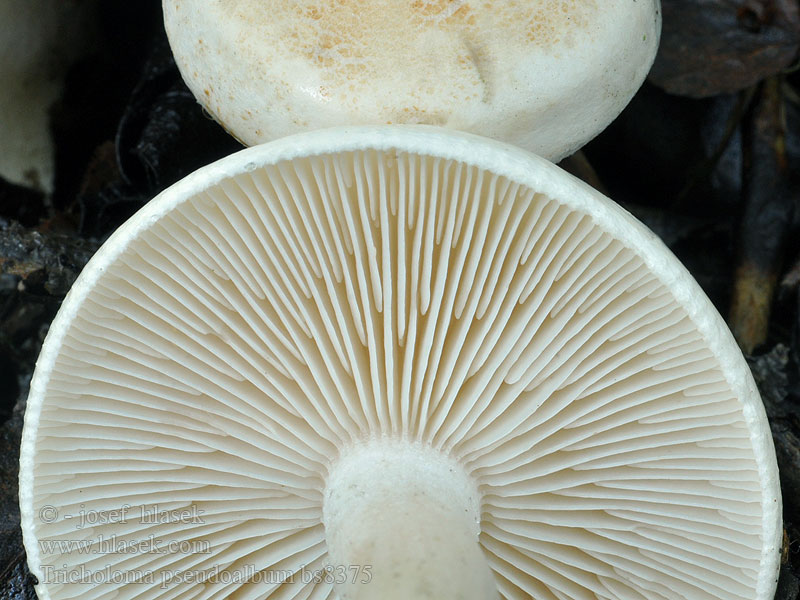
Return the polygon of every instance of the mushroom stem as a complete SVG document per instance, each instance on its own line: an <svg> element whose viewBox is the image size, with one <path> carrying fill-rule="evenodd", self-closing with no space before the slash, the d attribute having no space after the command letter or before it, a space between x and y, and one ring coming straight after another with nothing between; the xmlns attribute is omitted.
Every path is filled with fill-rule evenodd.
<svg viewBox="0 0 800 600"><path fill-rule="evenodd" d="M479 543L480 525L478 488L459 464L436 450L419 444L382 440L352 449L338 460L329 477L325 494L324 513L331 579L342 599L390 598L482 599L497 598L497 590L493 575Z"/></svg>

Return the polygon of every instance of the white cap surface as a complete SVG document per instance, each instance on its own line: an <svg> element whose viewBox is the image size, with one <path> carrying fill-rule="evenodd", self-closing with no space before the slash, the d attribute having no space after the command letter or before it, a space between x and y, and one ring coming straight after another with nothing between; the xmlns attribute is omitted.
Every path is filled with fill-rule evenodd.
<svg viewBox="0 0 800 600"><path fill-rule="evenodd" d="M427 127L387 127L313 132L243 151L189 176L160 195L110 238L81 274L50 329L32 384L23 433L20 488L24 541L41 600L372 598L475 598L529 599L682 600L769 600L774 593L781 538L781 505L774 451L765 414L751 375L726 326L692 278L653 234L607 199L543 159L495 142Z"/></svg>
<svg viewBox="0 0 800 600"><path fill-rule="evenodd" d="M428 124L476 133L513 144L553 160L569 154L595 136L616 117L642 83L654 59L660 33L660 5L658 0L508 0L487 2L456 0L372 0L368 2L315 0L163 0L165 22L174 54L186 82L202 104L228 131L249 146L302 131L342 125Z"/></svg>

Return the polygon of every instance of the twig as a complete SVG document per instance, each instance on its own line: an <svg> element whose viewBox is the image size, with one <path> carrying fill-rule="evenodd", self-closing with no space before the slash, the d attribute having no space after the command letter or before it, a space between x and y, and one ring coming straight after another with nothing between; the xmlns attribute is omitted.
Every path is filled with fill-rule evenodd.
<svg viewBox="0 0 800 600"><path fill-rule="evenodd" d="M748 115L743 131L743 210L739 241L739 251L730 316L730 325L737 340L744 351L750 353L766 340L771 305L784 256L787 238L793 217L795 200L790 192L786 151L786 127L782 81L780 76L773 76L760 84L752 111Z"/></svg>

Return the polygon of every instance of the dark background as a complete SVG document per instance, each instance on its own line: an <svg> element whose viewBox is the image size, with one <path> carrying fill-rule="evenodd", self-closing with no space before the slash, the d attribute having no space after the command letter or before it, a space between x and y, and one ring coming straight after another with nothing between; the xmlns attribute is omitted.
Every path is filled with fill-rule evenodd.
<svg viewBox="0 0 800 600"><path fill-rule="evenodd" d="M800 11L797 0L663 0L662 46L649 79L622 115L599 137L561 165L611 196L652 228L683 261L730 324L751 365L770 416L784 491L786 546L777 600L800 598L800 323L797 318L800 301L800 180L800 73L797 69L800 44ZM28 384L48 325L77 274L106 237L154 195L193 170L242 148L203 112L181 80L166 43L158 0L97 0L97 35L90 53L68 69L63 97L51 108L51 127L56 146L56 188L51 198L0 179L0 551L0 598L35 598L22 549L17 502L18 450Z"/></svg>

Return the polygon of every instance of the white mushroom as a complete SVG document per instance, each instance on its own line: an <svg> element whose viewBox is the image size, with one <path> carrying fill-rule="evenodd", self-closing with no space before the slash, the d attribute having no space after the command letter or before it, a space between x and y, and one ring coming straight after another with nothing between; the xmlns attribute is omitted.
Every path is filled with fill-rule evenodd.
<svg viewBox="0 0 800 600"><path fill-rule="evenodd" d="M48 193L53 192L54 165L55 159L50 124L50 110L61 94L65 73L70 64L85 52L92 38L93 27L91 18L96 0L3 0L0 5L0 81L0 176L13 183L33 188Z"/></svg>
<svg viewBox="0 0 800 600"><path fill-rule="evenodd" d="M315 0L288 3L283 0L163 0L165 21L172 48L184 79L205 108L241 141L251 146L293 133L340 125L431 124L476 133L513 144L553 160L566 156L594 137L618 115L642 83L654 59L660 33L660 5L658 0L531 0L484 2L460 0L373 0L366 2Z"/></svg>
<svg viewBox="0 0 800 600"><path fill-rule="evenodd" d="M421 598L769 600L774 592L779 553L781 505L774 452L762 404L745 363L724 323L697 285L659 240L615 204L543 159L484 139L422 127L344 128L296 136L244 151L195 173L160 195L110 238L81 275L50 329L31 387L23 436L20 487L24 541L40 599ZM110 552L109 542L136 550Z"/></svg>

